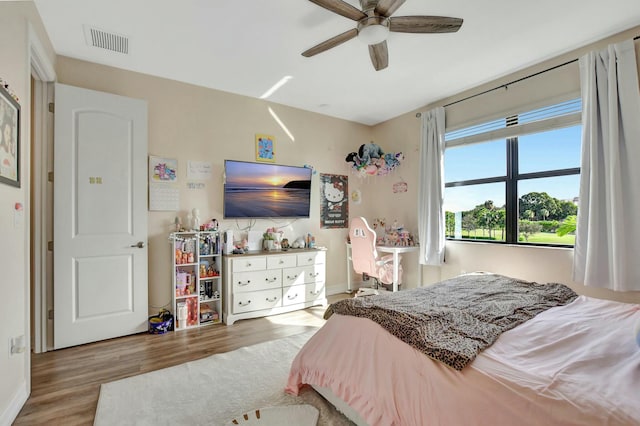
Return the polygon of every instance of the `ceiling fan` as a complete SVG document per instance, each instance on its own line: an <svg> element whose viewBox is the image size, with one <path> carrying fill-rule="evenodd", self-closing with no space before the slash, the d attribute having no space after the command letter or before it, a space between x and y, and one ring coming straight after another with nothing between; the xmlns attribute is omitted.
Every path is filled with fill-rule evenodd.
<svg viewBox="0 0 640 426"><path fill-rule="evenodd" d="M388 50L386 40L389 32L418 33L445 33L458 31L464 21L459 18L432 16L410 16L390 17L406 0L359 0L362 11L342 0L309 0L312 2L330 11L356 21L357 27L329 39L303 52L303 56L310 57L339 45L353 38L357 37L368 44L369 52L374 68L378 71L388 67Z"/></svg>

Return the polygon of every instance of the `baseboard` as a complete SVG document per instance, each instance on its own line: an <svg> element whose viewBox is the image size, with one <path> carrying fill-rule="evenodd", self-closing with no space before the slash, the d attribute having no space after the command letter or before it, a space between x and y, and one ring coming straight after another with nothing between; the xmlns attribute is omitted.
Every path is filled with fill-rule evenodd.
<svg viewBox="0 0 640 426"><path fill-rule="evenodd" d="M19 387L8 407L4 411L0 416L0 426L10 426L14 422L18 415L20 411L26 402L28 398L28 393L27 389L26 382L23 382Z"/></svg>
<svg viewBox="0 0 640 426"><path fill-rule="evenodd" d="M348 293L347 286L345 285L343 286L326 287L326 295L329 296L340 294ZM357 282L358 286L353 286L352 284L352 292L356 291L361 285L362 284Z"/></svg>

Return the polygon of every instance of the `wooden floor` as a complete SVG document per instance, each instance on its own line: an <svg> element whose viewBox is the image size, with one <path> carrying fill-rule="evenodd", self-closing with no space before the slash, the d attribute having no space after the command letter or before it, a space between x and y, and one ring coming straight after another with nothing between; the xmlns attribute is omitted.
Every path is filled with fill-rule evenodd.
<svg viewBox="0 0 640 426"><path fill-rule="evenodd" d="M161 335L140 334L39 354L32 354L32 383L31 394L13 425L92 425L98 400L100 384L179 364L218 353L227 352L241 347L297 334L322 326L324 307L315 307L304 310L265 318L238 321L231 326L215 325ZM346 293L328 297L330 302L349 297Z"/></svg>

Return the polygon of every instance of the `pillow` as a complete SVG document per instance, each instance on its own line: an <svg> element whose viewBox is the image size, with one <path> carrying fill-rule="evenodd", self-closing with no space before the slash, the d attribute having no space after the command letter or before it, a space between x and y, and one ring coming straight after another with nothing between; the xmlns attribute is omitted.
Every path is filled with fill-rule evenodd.
<svg viewBox="0 0 640 426"><path fill-rule="evenodd" d="M638 319L635 326L635 331L634 333L636 342L639 347L640 347L640 319Z"/></svg>

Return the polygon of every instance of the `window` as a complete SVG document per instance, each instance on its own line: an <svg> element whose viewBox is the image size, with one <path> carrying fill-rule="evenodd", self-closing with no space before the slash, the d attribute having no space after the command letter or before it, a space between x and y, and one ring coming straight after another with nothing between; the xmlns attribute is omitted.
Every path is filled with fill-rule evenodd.
<svg viewBox="0 0 640 426"><path fill-rule="evenodd" d="M580 98L445 133L445 188L444 201L446 237L450 239L491 241L495 242L544 245L573 246L575 241L575 222L579 190L581 145Z"/></svg>

